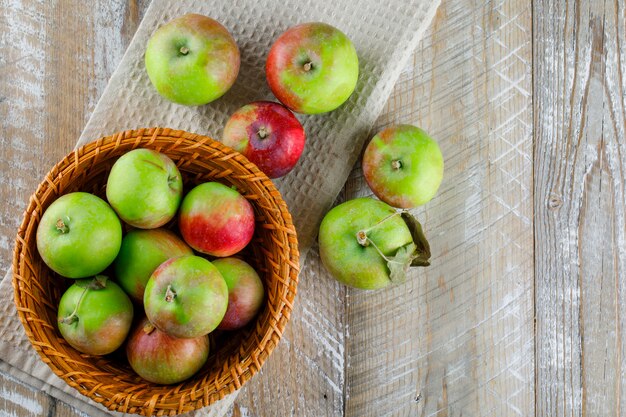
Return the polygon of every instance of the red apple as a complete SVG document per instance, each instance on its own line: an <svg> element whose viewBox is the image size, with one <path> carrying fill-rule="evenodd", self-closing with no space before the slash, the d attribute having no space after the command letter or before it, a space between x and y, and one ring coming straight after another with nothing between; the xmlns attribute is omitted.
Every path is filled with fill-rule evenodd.
<svg viewBox="0 0 626 417"><path fill-rule="evenodd" d="M217 182L208 182L199 185L192 189L185 197L181 205L179 217L179 227L184 240L194 249L200 252L214 256L223 257L232 255L243 249L252 239L255 225L253 208L249 202L234 189Z"/></svg>
<svg viewBox="0 0 626 417"><path fill-rule="evenodd" d="M218 328L224 330L231 330L240 328L244 326L253 319L263 304L264 296L264 289L263 284L259 276L253 268L246 262L237 258L224 258L213 261L213 265L217 268L226 282L229 294L228 308L224 317Z"/></svg>
<svg viewBox="0 0 626 417"><path fill-rule="evenodd" d="M206 259L192 255L169 259L158 267L147 282L144 294L144 306L147 317L157 328L174 337L185 338L193 338L208 334L216 328L224 317L228 304L228 288L223 278L215 266Z"/></svg>
<svg viewBox="0 0 626 417"><path fill-rule="evenodd" d="M290 28L277 39L271 48L266 63L266 74L268 83L275 96L284 104L292 110L299 113L314 114L331 111L343 104L354 91L358 79L359 65L356 51L350 39L342 32L333 26L323 23L305 23Z"/></svg>
<svg viewBox="0 0 626 417"><path fill-rule="evenodd" d="M183 339L170 336L156 328L144 317L130 333L126 347L127 358L133 370L143 378L151 382L161 384L173 384L186 380L200 370L207 361L209 353L209 338L205 335L200 337Z"/></svg>
<svg viewBox="0 0 626 417"><path fill-rule="evenodd" d="M288 173L294 167L301 155L305 144L305 132L299 121L289 109L277 103L263 101L259 101L245 105L234 113L225 126L223 136L223 143L241 153L254 163L267 175L271 178L278 178Z"/></svg>

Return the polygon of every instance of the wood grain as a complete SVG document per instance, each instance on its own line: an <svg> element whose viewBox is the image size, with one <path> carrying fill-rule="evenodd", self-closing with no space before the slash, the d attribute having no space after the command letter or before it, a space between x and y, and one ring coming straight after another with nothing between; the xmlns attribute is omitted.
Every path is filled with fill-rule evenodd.
<svg viewBox="0 0 626 417"><path fill-rule="evenodd" d="M535 232L537 315L536 337L537 367L536 389L537 395L536 411L537 416L618 416L626 414L626 390L624 384L626 369L626 307L624 303L626 292L626 197L624 169L626 165L625 131L626 115L626 1L566 1L534 0L534 21L535 161Z"/></svg>
<svg viewBox="0 0 626 417"><path fill-rule="evenodd" d="M440 143L446 164L444 178L438 196L415 212L424 225L433 250L432 267L415 271L405 285L374 292L347 291L347 416L501 416L532 415L534 401L532 163L531 3L518 1L448 1L442 2L432 26L416 53L410 76L400 80L378 127L396 123L413 123L424 127ZM357 167L345 195L350 198L368 193Z"/></svg>

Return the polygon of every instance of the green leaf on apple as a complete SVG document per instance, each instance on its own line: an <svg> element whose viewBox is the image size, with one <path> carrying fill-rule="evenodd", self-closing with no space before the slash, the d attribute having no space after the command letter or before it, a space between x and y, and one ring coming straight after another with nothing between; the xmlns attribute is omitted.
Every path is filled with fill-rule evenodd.
<svg viewBox="0 0 626 417"><path fill-rule="evenodd" d="M410 243L399 248L393 257L388 257L387 264L390 272L389 276L391 281L396 284L404 282L409 268L414 260L416 249L416 244Z"/></svg>
<svg viewBox="0 0 626 417"><path fill-rule="evenodd" d="M426 238L421 225L417 219L409 213L405 211L401 215L408 227L412 236L415 247L411 261L410 266L419 267L425 267L430 266L430 260L431 254L429 242Z"/></svg>

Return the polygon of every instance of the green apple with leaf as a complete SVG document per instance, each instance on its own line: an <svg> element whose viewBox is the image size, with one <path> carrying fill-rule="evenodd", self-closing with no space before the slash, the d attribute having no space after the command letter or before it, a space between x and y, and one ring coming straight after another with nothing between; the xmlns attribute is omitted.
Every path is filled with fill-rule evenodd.
<svg viewBox="0 0 626 417"><path fill-rule="evenodd" d="M419 222L406 211L399 211L381 201L366 197L354 199L338 205L328 212L322 221L319 233L319 245L321 260L330 273L339 281L349 286L362 289L379 289L394 283L399 283L405 281L409 266L429 266L430 248Z"/></svg>

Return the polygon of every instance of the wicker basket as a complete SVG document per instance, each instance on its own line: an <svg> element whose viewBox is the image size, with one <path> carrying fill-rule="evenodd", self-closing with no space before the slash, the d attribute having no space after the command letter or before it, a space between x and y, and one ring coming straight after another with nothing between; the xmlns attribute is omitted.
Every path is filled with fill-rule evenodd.
<svg viewBox="0 0 626 417"><path fill-rule="evenodd" d="M31 198L16 240L13 262L13 285L18 315L34 348L55 373L84 395L112 410L145 415L176 415L209 405L238 389L257 372L277 344L289 319L296 293L299 257L296 232L286 205L271 181L242 155L209 138L176 130L155 128L127 131L97 140L69 154L48 173ZM124 153L139 147L154 149L168 155L177 165L183 177L186 191L195 184L212 180L235 186L253 204L257 225L247 258L263 278L266 289L266 303L256 320L244 330L212 337L212 352L206 366L191 379L177 385L165 386L146 382L135 374L122 356L95 357L79 353L61 338L56 325L57 306L61 295L71 282L53 273L43 262L36 249L36 231L42 213L59 195L80 190L104 197L107 175L113 163Z"/></svg>

